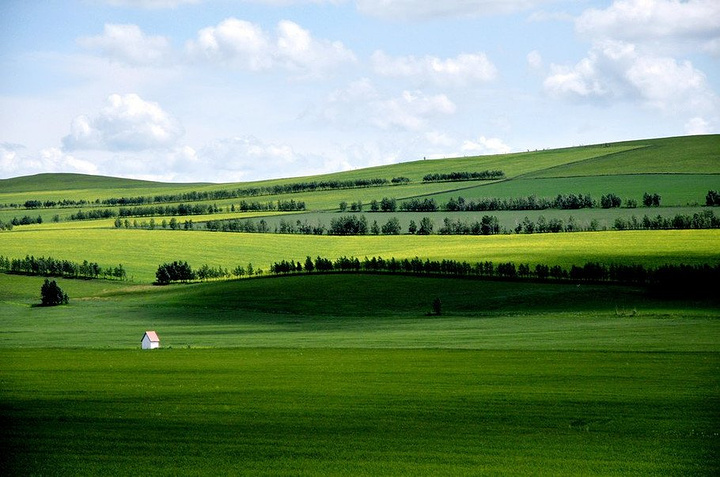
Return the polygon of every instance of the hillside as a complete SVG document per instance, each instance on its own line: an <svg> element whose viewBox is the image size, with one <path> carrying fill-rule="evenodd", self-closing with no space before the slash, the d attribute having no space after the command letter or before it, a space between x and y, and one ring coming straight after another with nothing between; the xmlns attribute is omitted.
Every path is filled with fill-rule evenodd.
<svg viewBox="0 0 720 477"><path fill-rule="evenodd" d="M53 192L61 195L62 191L82 191L86 197L104 198L123 190L133 194L160 192L164 189L181 190L212 190L253 186L266 186L307 181L348 180L378 178L407 177L413 181L420 181L425 174L462 171L503 170L508 178L524 175L535 177L563 177L585 175L670 173L681 174L720 174L720 135L708 135L644 140L508 154L414 161L322 175L243 183L210 184L206 183L164 183L77 174L43 174L0 180L0 203L5 202L4 194L30 194L34 192Z"/></svg>

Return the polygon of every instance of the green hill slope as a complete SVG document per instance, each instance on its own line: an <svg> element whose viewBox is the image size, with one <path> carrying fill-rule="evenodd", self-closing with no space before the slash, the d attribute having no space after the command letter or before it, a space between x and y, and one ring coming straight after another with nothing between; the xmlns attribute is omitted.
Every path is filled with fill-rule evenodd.
<svg viewBox="0 0 720 477"><path fill-rule="evenodd" d="M298 182L311 181L406 177L415 182L420 182L425 174L465 171L470 172L499 169L504 171L509 179L522 175L534 177L563 177L585 175L668 173L702 174L720 174L720 135L709 135L645 140L509 154L415 161L315 176L243 183L210 184L206 183L164 183L77 174L44 174L0 180L0 202L8 202L4 195L26 195L30 198L32 193L54 193L57 197L68 191L82 192L83 199L102 198L120 194L147 195L171 191L212 190L254 186L265 186Z"/></svg>

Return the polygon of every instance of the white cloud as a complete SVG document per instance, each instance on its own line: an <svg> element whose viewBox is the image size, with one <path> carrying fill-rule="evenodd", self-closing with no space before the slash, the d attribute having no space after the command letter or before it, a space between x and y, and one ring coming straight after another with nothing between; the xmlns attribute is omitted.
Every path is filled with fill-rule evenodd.
<svg viewBox="0 0 720 477"><path fill-rule="evenodd" d="M280 63L291 69L305 71L310 76L327 71L338 65L345 63L352 63L356 61L355 55L340 42L314 39L309 32L293 22L285 20L279 23L277 29L277 39L275 55Z"/></svg>
<svg viewBox="0 0 720 477"><path fill-rule="evenodd" d="M375 104L376 114L372 121L376 125L382 129L397 128L408 130L419 130L427 126L429 120L440 115L450 115L456 112L456 105L444 94L429 96L420 91L404 91L400 97L382 101Z"/></svg>
<svg viewBox="0 0 720 477"><path fill-rule="evenodd" d="M695 51L699 48L708 51L715 51L720 37L720 3L716 0L616 0L606 9L588 9L576 19L576 31L582 35L597 40L609 39L633 42L650 51L665 53L678 50Z"/></svg>
<svg viewBox="0 0 720 477"><path fill-rule="evenodd" d="M73 120L70 135L63 138L63 144L66 150L90 149L109 150L113 151L164 148L172 146L183 133L180 123L172 116L166 112L156 103L143 100L136 94L114 94L108 97L106 107L93 117L82 115Z"/></svg>
<svg viewBox="0 0 720 477"><path fill-rule="evenodd" d="M551 65L551 73L544 81L545 90L554 97L570 99L577 98L625 99L639 101L644 105L668 113L703 111L716 111L719 106L717 97L708 84L705 75L694 67L690 61L679 61L674 58L640 54L634 44L616 41L603 41L595 44L587 56L574 66Z"/></svg>
<svg viewBox="0 0 720 477"><path fill-rule="evenodd" d="M68 154L57 148L47 148L37 152L29 152L24 146L4 143L0 145L0 177L10 177L51 172L73 172L91 174L97 174L98 170L96 165Z"/></svg>
<svg viewBox="0 0 720 477"><path fill-rule="evenodd" d="M451 84L464 85L470 83L491 81L497 77L497 69L484 53L469 54L463 53L454 58L440 58L433 56L425 56L421 58L410 56L392 58L381 51L376 51L371 58L374 71L381 76L415 78L423 80L429 80L437 84L444 85Z"/></svg>
<svg viewBox="0 0 720 477"><path fill-rule="evenodd" d="M272 67L271 47L270 40L260 27L252 23L234 18L228 18L215 26L205 28L199 31L196 40L188 42L186 48L190 56L224 64L235 65L254 71L266 69Z"/></svg>
<svg viewBox="0 0 720 477"><path fill-rule="evenodd" d="M697 135L710 134L713 132L713 128L711 126L708 121L701 117L694 117L689 120L685 125L685 130L686 134L691 135Z"/></svg>
<svg viewBox="0 0 720 477"><path fill-rule="evenodd" d="M170 42L166 37L145 35L137 25L105 24L103 35L79 38L78 42L84 49L99 50L108 58L132 65L156 65L168 62L171 54L171 47Z"/></svg>
<svg viewBox="0 0 720 477"><path fill-rule="evenodd" d="M297 24L286 20L279 22L274 36L267 33L258 25L234 18L227 18L216 26L205 28L199 31L196 39L187 43L186 50L190 57L231 66L239 67L253 71L259 71L279 67L298 72L300 76L318 76L341 64L356 61L355 55L340 42L313 38L309 31Z"/></svg>
<svg viewBox="0 0 720 477"><path fill-rule="evenodd" d="M434 0L356 0L357 8L361 13L371 16L394 20L424 20L445 17L476 17L515 13L530 9L556 1L557 0L447 0L443 2L438 2Z"/></svg>
<svg viewBox="0 0 720 477"><path fill-rule="evenodd" d="M485 136L481 136L476 140L467 140L463 142L462 149L464 154L482 155L497 154L503 154L511 152L512 148L504 143L500 138L486 138Z"/></svg>
<svg viewBox="0 0 720 477"><path fill-rule="evenodd" d="M534 50L527 54L526 58L529 68L533 70L538 70L542 69L543 65L543 59L541 54L536 50Z"/></svg>

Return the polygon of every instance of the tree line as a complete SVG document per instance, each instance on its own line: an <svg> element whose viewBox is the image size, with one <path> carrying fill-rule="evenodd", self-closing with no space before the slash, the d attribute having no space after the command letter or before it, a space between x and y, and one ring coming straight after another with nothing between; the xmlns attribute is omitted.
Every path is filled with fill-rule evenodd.
<svg viewBox="0 0 720 477"><path fill-rule="evenodd" d="M504 172L500 170L486 170L481 172L461 172L439 173L434 173L426 174L423 178L423 182L454 181L486 180L496 180L505 178Z"/></svg>
<svg viewBox="0 0 720 477"><path fill-rule="evenodd" d="M249 277L263 275L262 269L255 269L251 262L247 266L239 265L231 270L220 266L216 267L203 264L198 270L194 270L186 261L174 261L159 265L156 274L156 279L155 284L160 285L167 285L171 283L178 282L185 283L197 280L203 281L215 279L240 278L247 276Z"/></svg>
<svg viewBox="0 0 720 477"><path fill-rule="evenodd" d="M118 217L122 218L131 217L156 216L173 216L206 215L222 212L226 210L214 204L186 204L182 203L178 205L156 206L120 207L117 211L109 209L80 210L75 214L70 215L70 220L86 220ZM243 201L236 207L234 203L226 209L231 212L240 211L302 211L306 210L305 202L292 200L285 201L279 200L275 202L264 203Z"/></svg>
<svg viewBox="0 0 720 477"><path fill-rule="evenodd" d="M90 279L102 277L126 280L127 276L126 271L120 263L117 267L111 267L103 268L96 263L85 260L81 263L50 257L36 257L27 255L24 259L12 259L8 257L0 256L0 271L7 273L37 276L73 278L85 278Z"/></svg>
<svg viewBox="0 0 720 477"><path fill-rule="evenodd" d="M524 197L506 198L482 198L474 200L467 200L463 197L451 198L444 204L438 204L434 198L415 198L403 201L398 204L397 199L385 197L380 201L373 200L369 203L371 212L394 212L398 210L410 212L425 212L448 211L454 212L473 211L530 210L560 209L571 210L590 208L620 208L624 202L617 194L609 193L602 196L599 202L593 199L590 195L576 194L559 194L553 198L545 198L532 195ZM658 194L650 194L646 193L642 203L647 206L659 206L661 198ZM355 202L351 204L350 211L359 212L363 210L364 206L363 202ZM624 205L628 208L637 208L637 201L633 199L627 199ZM345 212L349 205L344 200L340 205L340 211Z"/></svg>
<svg viewBox="0 0 720 477"><path fill-rule="evenodd" d="M356 257L343 256L333 260L318 255L315 259L308 255L304 261L284 260L274 262L269 269L270 274L278 275L337 272L346 273L395 273L432 276L471 277L510 280L523 280L600 283L645 286L665 297L695 297L716 298L716 285L720 280L720 264L712 265L706 264L700 265L668 264L650 268L640 264L607 264L593 262L567 267L540 263L533 265L526 263L480 261L473 263L448 259L438 260L423 259L418 257L401 259L377 257L360 259ZM185 260L161 264L156 271L156 284L166 285L175 282L263 275L263 270L255 269L250 263L247 267L239 266L231 271L225 268L204 265L196 272Z"/></svg>
<svg viewBox="0 0 720 477"><path fill-rule="evenodd" d="M342 257L332 260L318 256L314 260L308 255L304 262L289 260L282 260L271 265L270 274L283 275L294 273L333 272L373 273L378 272L465 277L477 277L496 278L509 280L528 279L543 281L558 281L608 283L649 286L652 290L679 296L698 296L715 297L715 285L720 281L720 265L672 265L668 264L657 267L647 267L637 264L605 264L597 262L589 262L582 265L572 265L569 269L558 265L538 264L534 265L509 262L494 263L490 261L471 263L464 261L422 259L418 257L401 259L376 257L360 259L353 257Z"/></svg>
<svg viewBox="0 0 720 477"><path fill-rule="evenodd" d="M391 217L382 225L376 220L370 223L365 215L352 214L333 217L328 228L320 223L311 224L307 221L282 219L273 229L264 218L256 222L251 219L238 219L207 221L204 228L211 231L249 233L268 233L318 235L398 235L403 233L403 229L397 217ZM597 219L593 219L586 225L581 225L572 215L566 220L558 218L547 219L542 215L535 220L525 217L512 228L501 226L498 217L493 215L484 215L476 220L444 218L441 226L437 227L430 217L424 217L418 222L411 220L406 231L407 234L427 235L435 233L441 235L481 235L553 233L591 231L600 231L600 225ZM701 229L720 228L720 217L716 216L712 210L706 210L692 215L679 213L672 217L652 216L617 218L611 228L615 230Z"/></svg>

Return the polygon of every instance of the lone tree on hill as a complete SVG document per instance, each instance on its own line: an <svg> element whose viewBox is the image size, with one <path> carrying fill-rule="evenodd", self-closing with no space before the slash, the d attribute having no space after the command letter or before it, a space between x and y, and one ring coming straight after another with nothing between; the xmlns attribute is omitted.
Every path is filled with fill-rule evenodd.
<svg viewBox="0 0 720 477"><path fill-rule="evenodd" d="M55 306L69 303L69 298L67 294L63 292L54 280L52 281L45 279L44 283L41 288L41 302L42 306Z"/></svg>
<svg viewBox="0 0 720 477"><path fill-rule="evenodd" d="M439 317L442 313L442 303L439 297L436 297L433 301L432 306L433 314Z"/></svg>

